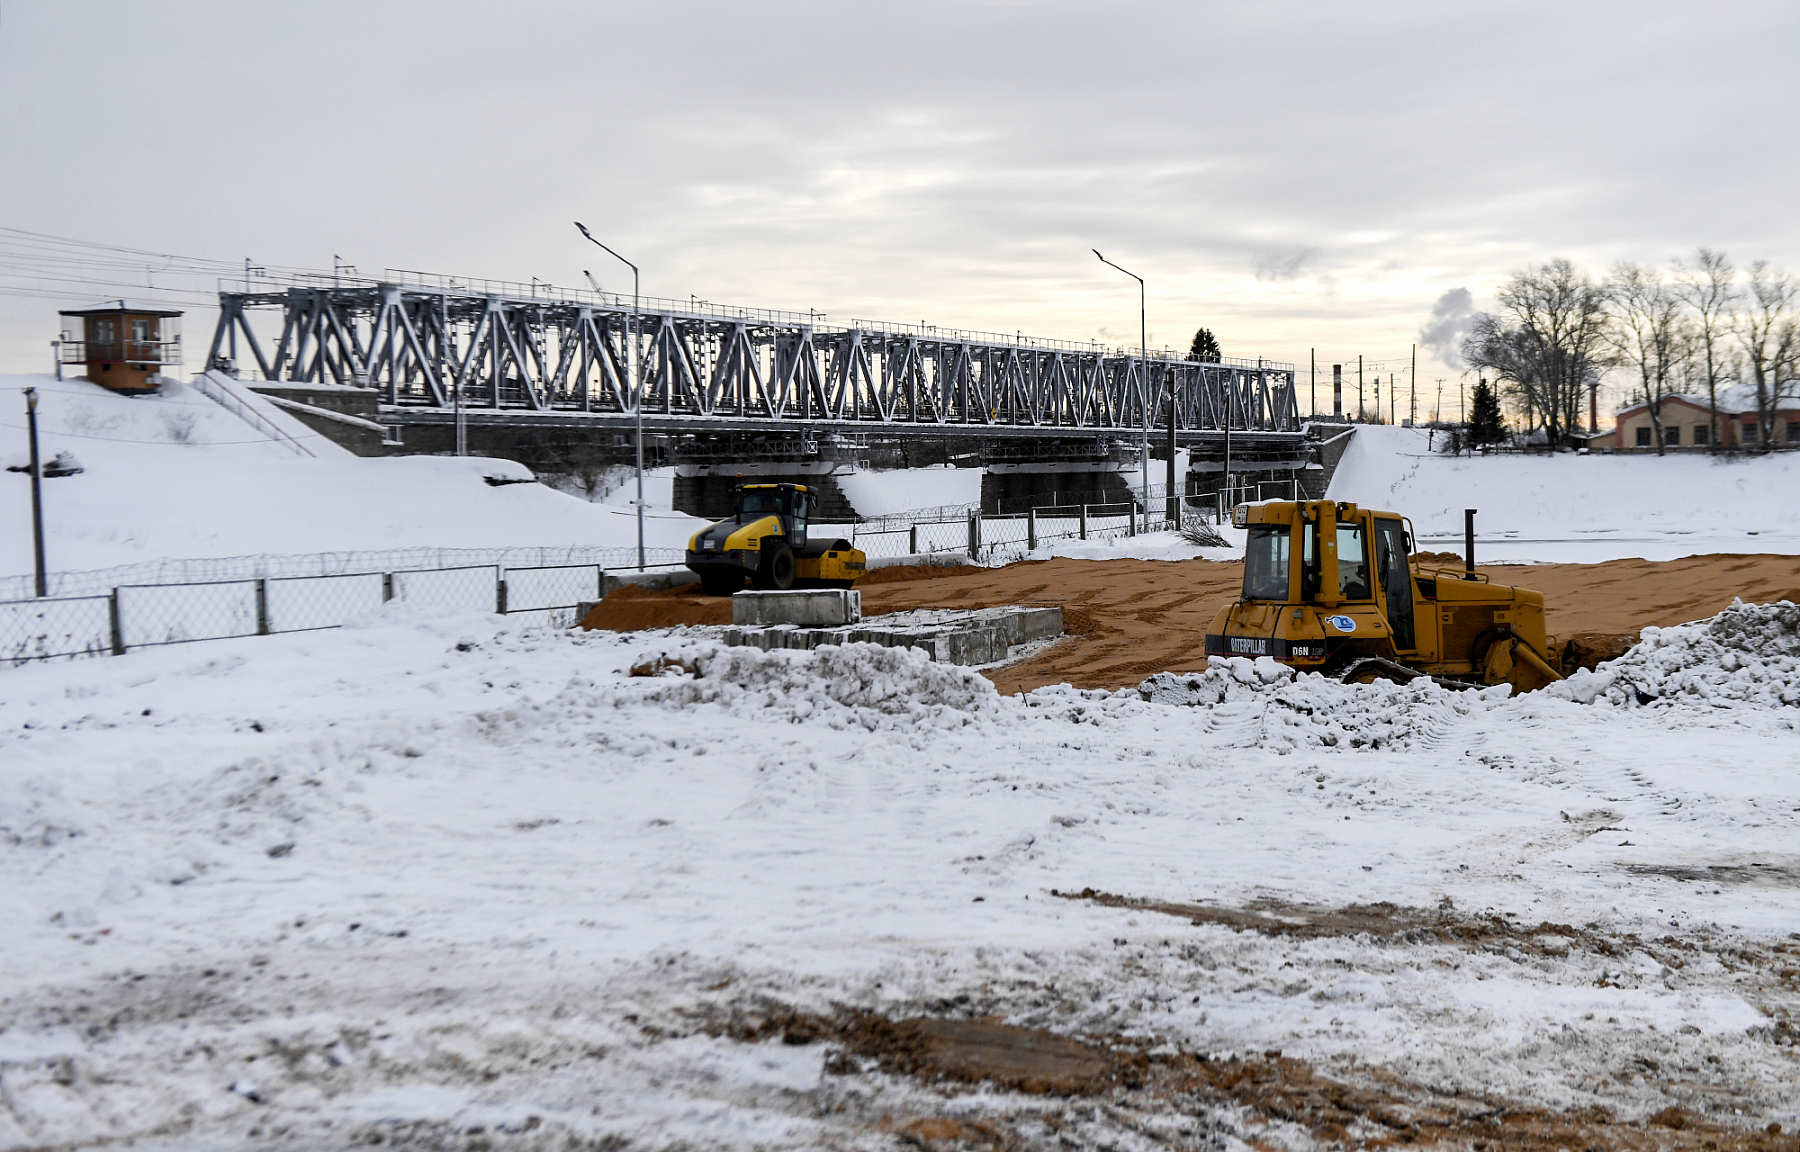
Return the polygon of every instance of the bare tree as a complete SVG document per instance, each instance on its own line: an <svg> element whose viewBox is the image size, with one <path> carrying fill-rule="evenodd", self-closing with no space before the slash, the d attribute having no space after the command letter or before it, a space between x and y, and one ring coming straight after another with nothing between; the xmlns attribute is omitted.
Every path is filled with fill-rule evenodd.
<svg viewBox="0 0 1800 1152"><path fill-rule="evenodd" d="M1734 326L1736 305L1742 295L1736 284L1736 270L1724 253L1700 247L1691 261L1676 259L1676 290L1695 315L1696 354L1704 373L1701 377L1708 399L1710 420L1709 451L1719 452L1721 435L1717 398L1718 387L1728 377L1724 339Z"/></svg>
<svg viewBox="0 0 1800 1152"><path fill-rule="evenodd" d="M1582 394L1597 384L1606 317L1606 291L1563 258L1515 274L1496 294L1503 313L1499 316L1478 315L1462 350L1470 365L1488 370L1525 414L1528 429L1535 428L1540 414L1552 449L1559 446L1579 426Z"/></svg>
<svg viewBox="0 0 1800 1152"><path fill-rule="evenodd" d="M1604 333L1615 363L1636 370L1635 396L1649 407L1657 455L1664 455L1666 442L1662 406L1683 366L1692 356L1694 344L1692 328L1685 318L1682 296L1663 281L1661 273L1650 267L1622 261L1614 266L1607 288L1613 306Z"/></svg>
<svg viewBox="0 0 1800 1152"><path fill-rule="evenodd" d="M1756 393L1758 447L1766 450L1772 443L1774 415L1791 386L1796 352L1796 328L1793 311L1800 288L1790 275L1759 260L1749 266L1749 303L1738 319L1737 332Z"/></svg>

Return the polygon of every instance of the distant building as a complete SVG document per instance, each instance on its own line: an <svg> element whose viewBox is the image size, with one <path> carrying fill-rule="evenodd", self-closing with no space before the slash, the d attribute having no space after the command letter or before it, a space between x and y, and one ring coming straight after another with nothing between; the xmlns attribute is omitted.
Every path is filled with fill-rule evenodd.
<svg viewBox="0 0 1800 1152"><path fill-rule="evenodd" d="M63 328L59 348L59 364L84 364L88 379L118 392L133 393L155 391L162 382L161 369L181 364L179 322L182 312L124 300L104 302L85 309L62 310Z"/></svg>
<svg viewBox="0 0 1800 1152"><path fill-rule="evenodd" d="M1715 444L1734 449L1757 446L1760 442L1754 388L1739 383L1718 390L1718 426L1713 425L1707 398L1703 395L1670 395L1663 400L1659 412L1663 426L1665 449L1707 451ZM1656 450L1651 406L1643 402L1617 410L1614 432L1593 439L1593 447L1632 452ZM1787 399L1776 409L1770 440L1775 446L1800 448L1800 399Z"/></svg>

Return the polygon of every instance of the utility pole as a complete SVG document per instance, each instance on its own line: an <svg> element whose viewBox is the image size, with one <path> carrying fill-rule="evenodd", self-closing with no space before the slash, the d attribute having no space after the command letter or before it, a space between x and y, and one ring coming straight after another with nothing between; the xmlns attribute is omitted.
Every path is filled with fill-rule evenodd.
<svg viewBox="0 0 1800 1152"><path fill-rule="evenodd" d="M1177 412L1173 370L1169 369L1164 380L1168 386L1168 409L1166 487L1165 499L1167 519L1172 528L1180 529L1180 495L1178 489L1177 462Z"/></svg>
<svg viewBox="0 0 1800 1152"><path fill-rule="evenodd" d="M1363 356L1359 354L1358 361L1359 414L1358 418L1359 422L1366 422L1366 416L1364 408L1364 379Z"/></svg>
<svg viewBox="0 0 1800 1152"><path fill-rule="evenodd" d="M41 474L37 426L37 389L28 387L24 391L27 407L29 448L29 466L34 552L35 595L39 598L47 597L47 585L41 497Z"/></svg>
<svg viewBox="0 0 1800 1152"><path fill-rule="evenodd" d="M1343 415L1343 364L1334 364L1332 368L1333 376L1333 414L1335 419L1341 419Z"/></svg>
<svg viewBox="0 0 1800 1152"><path fill-rule="evenodd" d="M1311 414L1316 418L1318 411L1316 394L1317 384L1317 370L1316 348L1310 349L1311 368Z"/></svg>
<svg viewBox="0 0 1800 1152"><path fill-rule="evenodd" d="M627 330L628 348L628 373L634 401L634 415L636 470L636 510L638 570L646 568L642 407L645 399L642 393L640 363L637 334L640 318L639 268L593 237L583 223L574 223L583 236L629 267L633 273L633 304L630 323Z"/></svg>
<svg viewBox="0 0 1800 1152"><path fill-rule="evenodd" d="M1095 249L1091 249L1101 262L1137 280L1140 286L1140 378L1142 386L1141 406L1143 410L1142 463L1142 479L1143 499L1146 506L1148 501L1150 402L1148 391L1147 334L1145 282L1142 278L1108 260Z"/></svg>

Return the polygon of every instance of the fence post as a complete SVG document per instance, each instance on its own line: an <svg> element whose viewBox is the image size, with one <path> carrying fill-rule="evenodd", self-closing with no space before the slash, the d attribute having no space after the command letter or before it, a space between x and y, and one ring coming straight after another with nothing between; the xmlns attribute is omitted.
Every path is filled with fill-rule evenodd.
<svg viewBox="0 0 1800 1152"><path fill-rule="evenodd" d="M1079 523L1079 539L1085 542L1088 538L1088 507L1085 503L1080 506Z"/></svg>
<svg viewBox="0 0 1800 1152"><path fill-rule="evenodd" d="M1135 537L1138 533L1138 520L1139 510L1135 502L1128 503L1128 537Z"/></svg>
<svg viewBox="0 0 1800 1152"><path fill-rule="evenodd" d="M506 615L508 610L507 601L508 592L507 583L504 575L497 575L496 602L496 614Z"/></svg>
<svg viewBox="0 0 1800 1152"><path fill-rule="evenodd" d="M125 655L126 649L123 640L122 627L119 606L118 589L114 588L109 597L109 624L112 655Z"/></svg>
<svg viewBox="0 0 1800 1152"><path fill-rule="evenodd" d="M1028 550L1034 552L1038 546L1037 520L1035 508L1030 508L1027 514L1028 542Z"/></svg>
<svg viewBox="0 0 1800 1152"><path fill-rule="evenodd" d="M384 602L390 601L394 598L393 573L383 573L382 596Z"/></svg>
<svg viewBox="0 0 1800 1152"><path fill-rule="evenodd" d="M270 624L266 591L266 578L257 578L254 585L255 589L255 604L257 635L270 635Z"/></svg>
<svg viewBox="0 0 1800 1152"><path fill-rule="evenodd" d="M968 553L970 560L978 562L981 543L980 528L981 512L977 509L970 513L968 533Z"/></svg>
<svg viewBox="0 0 1800 1152"><path fill-rule="evenodd" d="M915 555L919 553L918 542L918 526L915 521L910 527L909 532L909 555Z"/></svg>

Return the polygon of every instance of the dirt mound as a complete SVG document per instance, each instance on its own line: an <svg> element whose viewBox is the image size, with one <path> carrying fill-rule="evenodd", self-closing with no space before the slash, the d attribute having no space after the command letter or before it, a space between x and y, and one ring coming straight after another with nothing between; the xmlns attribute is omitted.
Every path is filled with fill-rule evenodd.
<svg viewBox="0 0 1800 1152"><path fill-rule="evenodd" d="M1639 641L1639 633L1600 633L1588 632L1553 641L1550 647L1554 653L1560 645L1558 656L1561 670L1565 676L1581 669L1593 669L1601 663L1619 658Z"/></svg>
<svg viewBox="0 0 1800 1152"><path fill-rule="evenodd" d="M871 586L950 578L981 573L987 570L964 561L956 556L917 564L893 565L870 569L857 582L858 589Z"/></svg>
<svg viewBox="0 0 1800 1152"><path fill-rule="evenodd" d="M647 590L635 585L623 585L610 592L579 624L585 630L604 630L628 632L685 625L729 625L732 621L731 605L728 598L700 596L687 587L667 590Z"/></svg>

